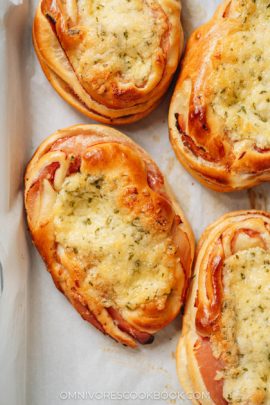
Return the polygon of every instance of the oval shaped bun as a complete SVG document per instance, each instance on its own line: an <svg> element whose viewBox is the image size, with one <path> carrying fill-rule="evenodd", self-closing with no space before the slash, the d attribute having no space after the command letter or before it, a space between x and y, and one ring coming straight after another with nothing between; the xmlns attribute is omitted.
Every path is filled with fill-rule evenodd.
<svg viewBox="0 0 270 405"><path fill-rule="evenodd" d="M87 116L103 123L120 125L134 122L149 114L162 100L179 62L183 47L183 35L180 19L180 0L143 1L139 0L96 1L89 2L69 0L65 2L60 0L40 0L36 13L33 26L33 39L36 52L44 73L57 92L71 105Z"/></svg>
<svg viewBox="0 0 270 405"><path fill-rule="evenodd" d="M270 30L266 0L253 1L227 0L219 6L211 20L196 30L191 36L187 44L181 70L171 102L169 116L170 140L178 158L183 165L197 180L210 189L221 192L239 190L255 186L270 179L270 152L269 110L270 94L267 88L269 70L268 41Z"/></svg>
<svg viewBox="0 0 270 405"><path fill-rule="evenodd" d="M193 404L200 405L225 405L234 401L233 394L227 394L224 380L232 375L232 381L236 382L238 374L241 379L239 391L243 388L248 395L251 385L247 368L238 362L252 359L254 347L258 344L254 341L260 330L254 330L247 323L241 333L241 317L235 316L235 308L242 310L249 316L253 313L247 309L250 296L250 286L247 279L251 274L251 290L260 274L265 278L264 287L260 281L256 294L268 284L266 272L257 273L255 252L258 252L258 261L270 253L270 215L266 212L253 210L229 212L210 225L201 236L196 249L194 267L194 278L191 283L186 302L182 334L178 344L176 358L178 375L180 382L186 393L190 393L190 399ZM262 403L255 398L259 393L264 395L266 390L257 388L255 394L251 392L248 402L237 400L241 403ZM248 350L250 354L242 354L240 345L244 335L245 339L249 339ZM230 295L233 283L237 284L242 283L236 295ZM227 268L230 274L235 277L232 284L227 283ZM259 310L255 317L264 319L267 314ZM267 267L270 262L267 259ZM246 338L248 330L250 334Z"/></svg>
<svg viewBox="0 0 270 405"><path fill-rule="evenodd" d="M136 346L133 338L143 344L153 342L152 333L157 332L171 322L178 313L184 301L190 275L194 252L194 239L192 231L169 186L151 157L133 141L121 133L111 128L94 125L78 125L58 131L46 139L37 150L28 165L25 176L25 203L29 227L33 241L51 274L56 287L64 294L83 318L117 341L132 347Z"/></svg>

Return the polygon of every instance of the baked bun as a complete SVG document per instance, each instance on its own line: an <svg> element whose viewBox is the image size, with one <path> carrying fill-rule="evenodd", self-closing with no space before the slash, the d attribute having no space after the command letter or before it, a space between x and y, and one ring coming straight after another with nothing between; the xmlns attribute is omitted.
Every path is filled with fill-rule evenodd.
<svg viewBox="0 0 270 405"><path fill-rule="evenodd" d="M238 190L254 186L270 179L270 98L269 81L270 69L268 52L270 29L268 0L226 0L217 10L211 21L197 29L189 39L182 65L182 69L172 98L169 115L170 139L177 156L181 163L198 180L208 188L221 192Z"/></svg>
<svg viewBox="0 0 270 405"><path fill-rule="evenodd" d="M196 250L195 269L195 276L189 291L183 321L183 331L178 345L176 358L178 375L182 386L194 404L208 405L243 404L268 404L270 400L269 382L270 366L270 337L269 333L270 311L270 213L251 210L232 212L223 216L208 227L201 237Z"/></svg>
<svg viewBox="0 0 270 405"><path fill-rule="evenodd" d="M58 131L46 139L37 150L27 168L25 178L25 202L29 227L33 241L53 278L55 285L68 299L83 318L117 341L132 347L136 346L133 338L143 344L153 342L152 334L169 324L179 312L185 298L194 252L194 240L192 231L169 186L151 157L131 139L111 128L93 125L78 125Z"/></svg>
<svg viewBox="0 0 270 405"><path fill-rule="evenodd" d="M180 0L105 0L101 1L71 0L40 0L33 25L33 40L37 55L43 70L48 79L57 92L69 103L87 116L103 123L118 125L134 122L149 114L162 100L177 67L183 49L183 35L180 20Z"/></svg>

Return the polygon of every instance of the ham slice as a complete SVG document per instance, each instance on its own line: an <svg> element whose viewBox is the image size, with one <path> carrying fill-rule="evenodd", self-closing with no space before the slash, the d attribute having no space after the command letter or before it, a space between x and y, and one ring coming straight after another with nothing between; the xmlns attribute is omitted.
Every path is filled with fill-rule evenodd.
<svg viewBox="0 0 270 405"><path fill-rule="evenodd" d="M46 179L53 185L55 173L56 171L60 166L61 165L57 162L54 162L45 167L40 171L39 176L37 181L39 182L44 179Z"/></svg>
<svg viewBox="0 0 270 405"><path fill-rule="evenodd" d="M126 321L116 309L112 307L110 307L106 309L110 315L119 329L128 334L134 338L140 343L144 345L147 344L151 344L154 340L154 336L146 332L142 332L136 329Z"/></svg>
<svg viewBox="0 0 270 405"><path fill-rule="evenodd" d="M211 398L216 405L227 405L228 403L223 396L223 390L224 380L215 380L216 375L217 371L221 371L224 366L222 360L214 358L213 352L211 347L211 343L209 338L199 338L196 342L194 346L195 357L196 357L204 383L208 392L209 392Z"/></svg>
<svg viewBox="0 0 270 405"><path fill-rule="evenodd" d="M231 246L231 250L232 254L233 254L237 253L238 249L238 245L237 244L239 237L242 238L240 237L244 235L251 240L246 240L246 244L247 243L249 247L253 247L252 242L255 246L259 246L263 249L267 249L267 245L266 242L260 232L252 230L253 229L239 228L235 233L233 239L232 237ZM240 241L240 248L242 246Z"/></svg>
<svg viewBox="0 0 270 405"><path fill-rule="evenodd" d="M91 311L78 300L74 299L72 302L72 304L84 320L88 321L90 323L104 334L107 334L102 326Z"/></svg>

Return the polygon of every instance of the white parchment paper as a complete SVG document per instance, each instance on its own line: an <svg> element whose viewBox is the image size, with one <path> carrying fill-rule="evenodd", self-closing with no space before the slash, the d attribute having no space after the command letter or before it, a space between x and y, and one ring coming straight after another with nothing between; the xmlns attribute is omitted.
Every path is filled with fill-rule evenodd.
<svg viewBox="0 0 270 405"><path fill-rule="evenodd" d="M45 78L35 54L31 36L31 27L38 0L0 0L0 123L1 133L0 156L0 257L4 272L4 288L0 304L0 405L47 405L91 403L96 404L130 403L135 405L142 404L166 403L189 404L189 400L172 399L183 392L177 377L175 363L175 350L181 331L181 316L155 336L155 342L149 346L140 346L134 350L126 348L104 336L80 317L64 296L57 291L38 253L32 245L27 228L23 205L23 176L26 165L35 150L44 139L56 130L72 125L94 122L71 107L58 95ZM247 191L219 194L211 191L200 185L180 164L176 158L168 139L167 115L174 82L162 104L147 117L136 123L118 128L132 138L151 154L167 178L194 231L196 242L206 226L225 213L232 210L254 208L267 210L270 195L268 183ZM182 0L182 19L186 40L194 29L211 18L220 0ZM148 394L148 399L120 400L112 399L115 392L140 394L141 398ZM164 399L153 399L153 393L163 393ZM104 399L104 392L110 393L111 399Z"/></svg>

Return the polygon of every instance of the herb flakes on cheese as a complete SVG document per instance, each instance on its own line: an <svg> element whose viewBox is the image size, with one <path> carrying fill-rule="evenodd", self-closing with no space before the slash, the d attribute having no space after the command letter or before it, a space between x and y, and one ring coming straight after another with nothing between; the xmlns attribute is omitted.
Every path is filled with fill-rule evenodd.
<svg viewBox="0 0 270 405"><path fill-rule="evenodd" d="M224 265L223 280L224 290L221 328L223 335L223 351L222 356L229 365L221 374L225 381L223 395L229 403L270 404L270 252L257 247L239 252L226 260Z"/></svg>
<svg viewBox="0 0 270 405"><path fill-rule="evenodd" d="M88 45L78 60L79 64L78 73L82 79L88 81L101 95L105 90L103 83L110 75L118 76L120 81L127 82L132 82L139 87L143 86L148 79L152 72L152 59L155 52L162 52L160 47L162 36L167 29L167 22L162 13L156 8L160 5L154 0L147 3L141 0L78 0L77 5L79 18L78 25L84 26L87 30L87 37L84 43Z"/></svg>
<svg viewBox="0 0 270 405"><path fill-rule="evenodd" d="M270 29L270 9L268 0L242 0L237 3L239 29L231 32L217 44L212 56L213 72L210 78L210 82L214 92L212 107L215 113L224 120L226 131L231 140L236 141L249 139L255 141L260 148L270 148L270 49L269 45Z"/></svg>
<svg viewBox="0 0 270 405"><path fill-rule="evenodd" d="M66 178L61 190L58 194L54 209L54 223L57 242L63 246L69 254L73 254L76 265L84 268L85 274L84 284L86 288L93 288L101 293L103 306L111 306L113 301L118 307L133 310L139 305L159 297L159 301L165 301L171 292L172 274L176 261L172 248L172 238L162 231L158 232L145 217L143 213L136 214L126 207L119 205L118 198L121 192L128 184L127 176L116 178L108 174L94 177L94 176L77 173Z"/></svg>

